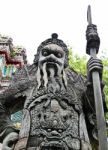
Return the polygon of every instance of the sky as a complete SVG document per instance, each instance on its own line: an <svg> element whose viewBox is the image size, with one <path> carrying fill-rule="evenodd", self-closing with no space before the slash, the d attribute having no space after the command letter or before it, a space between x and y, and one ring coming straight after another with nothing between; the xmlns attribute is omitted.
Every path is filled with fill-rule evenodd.
<svg viewBox="0 0 108 150"><path fill-rule="evenodd" d="M100 51L100 52L104 51L108 54L108 19L108 4L107 0L0 0L0 32L1 34L11 36L13 39L13 44L16 45L21 45L26 48L27 52L27 55L29 63L32 63L37 50L37 48L41 42L50 37L52 33L58 33L60 39L61 39L68 45L73 48L73 52L79 55L85 55L86 53L86 42L85 33L87 25L87 8L89 3L91 5L92 13L92 17L93 23L97 25L99 35L101 40Z"/></svg>

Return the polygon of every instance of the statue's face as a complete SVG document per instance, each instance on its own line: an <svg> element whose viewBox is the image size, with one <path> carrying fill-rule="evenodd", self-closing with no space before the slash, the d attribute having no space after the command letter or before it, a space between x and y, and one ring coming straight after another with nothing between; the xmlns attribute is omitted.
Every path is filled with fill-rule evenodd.
<svg viewBox="0 0 108 150"><path fill-rule="evenodd" d="M44 63L46 63L46 68L55 68L56 71L58 65L63 68L64 67L65 53L61 47L55 44L48 44L50 45L46 45L41 51L39 57L39 63L40 67L43 66Z"/></svg>
<svg viewBox="0 0 108 150"><path fill-rule="evenodd" d="M47 87L49 79L54 79L52 78L58 77L59 79L63 79L63 84L64 82L66 87L66 79L63 78L65 78L64 66L65 62L65 53L63 49L59 46L55 44L49 44L45 46L41 49L41 50L39 54L38 67L37 73L36 77L37 75L38 89L41 85L43 80L44 84L44 87ZM51 82L53 81L51 80L50 80Z"/></svg>

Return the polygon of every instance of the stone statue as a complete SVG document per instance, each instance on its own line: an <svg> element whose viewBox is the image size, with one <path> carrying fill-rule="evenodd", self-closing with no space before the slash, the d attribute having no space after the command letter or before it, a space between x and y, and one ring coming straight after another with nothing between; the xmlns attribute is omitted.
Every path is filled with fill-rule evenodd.
<svg viewBox="0 0 108 150"><path fill-rule="evenodd" d="M102 70L103 66L101 61L97 59L90 58L87 64L87 78L71 69L70 71L68 64L68 50L66 45L63 41L59 39L57 34L52 34L52 38L48 39L41 43L37 50L34 61L33 65L27 67L27 70L23 69L20 70L14 75L13 80L9 87L5 92L0 95L0 140L3 144L3 150L68 150L91 150L93 146L98 147L97 131L96 124L96 119L94 101L92 84L91 75L92 70L97 69L100 75L100 79L102 82ZM89 40L95 40L96 47L100 47L99 46L100 41L97 32L96 26L92 25L89 25L86 33L89 48L91 46ZM13 125L10 119L10 114L23 109L23 114L22 123L20 131ZM105 100L103 90L103 85L101 81L103 100L104 108L105 106ZM90 33L94 30L93 34Z"/></svg>

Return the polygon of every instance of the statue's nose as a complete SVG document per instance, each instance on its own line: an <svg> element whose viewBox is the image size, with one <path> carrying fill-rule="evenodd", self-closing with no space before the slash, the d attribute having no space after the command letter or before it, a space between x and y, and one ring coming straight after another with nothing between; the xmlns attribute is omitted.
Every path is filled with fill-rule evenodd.
<svg viewBox="0 0 108 150"><path fill-rule="evenodd" d="M54 58L55 56L53 52L52 54L51 52L50 57Z"/></svg>

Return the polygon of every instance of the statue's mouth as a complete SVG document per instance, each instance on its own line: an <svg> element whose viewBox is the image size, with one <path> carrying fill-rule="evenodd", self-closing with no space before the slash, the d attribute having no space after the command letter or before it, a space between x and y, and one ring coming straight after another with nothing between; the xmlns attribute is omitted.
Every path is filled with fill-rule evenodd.
<svg viewBox="0 0 108 150"><path fill-rule="evenodd" d="M63 144L62 144L58 142L50 142L42 146L41 150L66 150L68 149L64 147Z"/></svg>
<svg viewBox="0 0 108 150"><path fill-rule="evenodd" d="M57 69L57 67L56 63L52 62L47 62L47 67L49 68L53 68Z"/></svg>
<svg viewBox="0 0 108 150"><path fill-rule="evenodd" d="M62 147L52 146L53 147L50 146L48 147L44 147L40 150L64 150L66 149Z"/></svg>
<svg viewBox="0 0 108 150"><path fill-rule="evenodd" d="M56 63L52 62L47 62L46 65L46 69L49 76L51 72L49 71L52 69L53 69L55 73L54 73L56 77L58 70L58 68Z"/></svg>

